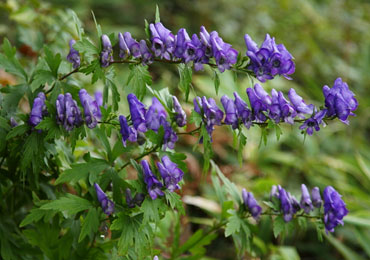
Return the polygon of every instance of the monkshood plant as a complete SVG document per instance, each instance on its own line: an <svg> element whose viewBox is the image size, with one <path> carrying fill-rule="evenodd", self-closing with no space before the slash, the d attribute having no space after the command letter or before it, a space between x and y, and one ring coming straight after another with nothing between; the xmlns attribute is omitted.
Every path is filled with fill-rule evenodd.
<svg viewBox="0 0 370 260"><path fill-rule="evenodd" d="M17 77L22 84L4 86L1 90L0 100L1 160L1 189L16 190L23 189L23 195L32 206L19 212L11 208L6 196L1 211L9 210L16 221L8 235L1 234L1 258L6 259L29 259L33 256L51 259L200 259L206 252L205 247L220 235L219 230L224 230L224 236L232 238L240 258L245 255L258 256L253 240L264 217L271 219L273 236L282 238L297 227L304 227L309 223L315 226L319 237L334 231L348 213L345 202L333 186L323 188L302 186L300 200L279 185L271 187L270 195L263 198L255 198L253 194L229 181L212 159L213 132L216 126L230 128L237 140L236 150L240 163L244 163L242 153L250 127L261 128L261 141L266 142L269 131L275 131L278 140L282 132L280 124L297 125L304 135L312 135L332 120L338 120L349 125L349 116L353 116L358 104L348 85L338 77L332 87L323 86L323 104L319 107L309 104L292 88L287 94L273 88L269 95L259 83L245 87L244 99L236 91L232 98L226 95L216 98L194 95L191 113L183 108L191 94L193 69L196 73L208 67L213 71L216 94L220 84L219 74L227 70L254 78L262 83L281 75L290 81L295 68L292 54L268 34L260 47L246 34L244 55L225 42L216 31L209 32L201 25L199 34L190 35L183 27L175 35L161 23L157 10L155 23L146 23L147 39L135 40L130 32L109 35L103 34L100 26L95 22L100 42L95 43L86 36L78 18L73 14L78 36L64 44L70 48L65 57L46 46L33 69L27 70L18 59L17 50L4 38L0 58L0 67ZM185 135L196 136L204 156L204 175L210 174L218 202L222 209L214 218L209 228L198 230L180 245L181 216L186 214L180 194L187 172L186 155L176 150L176 143ZM168 88L157 90L153 87L149 67L153 63L178 65L182 96L173 96ZM130 71L124 98L120 96L116 80L115 65L128 64ZM94 92L94 97L73 78L80 74L91 76L91 86L99 80L104 84L104 92ZM18 105L23 97L27 98L30 109L28 113L20 110ZM120 107L126 97L129 112L123 113ZM174 231L164 238L166 228ZM172 246L166 246L171 240Z"/></svg>

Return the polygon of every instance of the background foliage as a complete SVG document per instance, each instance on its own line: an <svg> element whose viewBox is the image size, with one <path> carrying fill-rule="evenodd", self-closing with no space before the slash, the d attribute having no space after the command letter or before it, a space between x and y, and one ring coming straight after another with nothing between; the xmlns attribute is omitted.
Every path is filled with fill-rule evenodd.
<svg viewBox="0 0 370 260"><path fill-rule="evenodd" d="M336 229L335 235L319 243L314 226L308 225L306 230L288 232L284 240L274 238L269 219L260 223L259 236L254 241L255 251L271 259L365 259L370 257L370 148L370 129L370 3L366 1L295 1L291 0L267 1L224 0L204 1L167 0L156 2L160 6L162 22L175 32L181 27L187 28L189 32L198 32L200 24L217 31L238 50L245 50L243 36L246 32L261 43L266 32L276 37L278 43L283 43L295 58L296 70L293 82L280 78L264 84L266 89L275 88L286 91L293 86L307 99L322 103L322 86L333 82L336 77L341 76L355 93L360 105L349 128L339 122L334 122L312 137L303 139L298 130L286 126L278 143L274 133L269 134L267 145L259 146L260 132L256 129L248 130L247 143L243 151L243 165L239 165L233 143L232 133L225 128L217 128L214 134L214 159L229 179L253 192L257 198L267 197L272 184L281 184L298 195L301 183L322 188L331 184L342 194L350 212L343 227ZM155 2L114 0L54 1L45 2L8 0L0 4L0 38L7 37L17 47L22 65L32 70L45 43L55 53L61 53L63 61L68 51L68 41L75 32L73 16L69 8L74 10L83 22L86 32L93 40L97 40L91 9L106 34L129 31L137 38L144 38L144 18L154 19ZM176 149L187 154L188 171L181 194L185 203L186 217L181 218L181 231L177 237L171 237L169 227L176 229L180 226L171 227L173 216L166 216L156 242L158 248L173 246L186 240L200 227L209 225L209 219L222 208L213 202L218 200L209 177L202 178L202 154L192 149L197 140L191 137L182 139ZM0 227L1 255L12 254L17 244L26 249L25 255L37 255L41 252L33 246L38 245L49 259L57 259L52 252L53 247L69 247L75 237L72 231L61 242L53 226L40 225L36 229L25 231L23 237L13 233L32 205L32 198L20 181L11 191L6 189L6 184L1 184L1 202ZM182 95L177 87L180 83L176 67L152 65L150 69L154 89L169 87L172 94ZM99 145L79 140L73 153L60 141L50 156L58 153L62 159L55 167L68 168L74 157L78 159L88 148L92 154L99 154ZM206 247L207 259L235 259L237 253L230 237L226 238L221 234ZM237 91L245 98L244 90L251 85L250 79L244 77L235 82L230 71L220 75L219 96ZM193 74L193 85L198 95L215 96L211 71ZM11 94L15 101L23 96L22 83L10 74L0 71L1 92L8 92L6 84L19 85ZM118 90L124 98L130 91L126 85L129 74L128 67L116 67ZM41 199L54 199L59 191L44 183L39 188ZM91 90L104 88L100 80L92 87L90 78L81 76L74 84ZM28 112L30 97L23 97L19 105L21 111ZM121 97L120 111L127 112L126 99ZM15 102L7 101L7 110L16 112ZM68 66L62 61L60 72L68 72ZM5 142L6 135L0 133L0 149ZM37 232L44 233L48 236L40 238ZM91 222L95 219L92 209ZM66 223L72 227L75 223Z"/></svg>

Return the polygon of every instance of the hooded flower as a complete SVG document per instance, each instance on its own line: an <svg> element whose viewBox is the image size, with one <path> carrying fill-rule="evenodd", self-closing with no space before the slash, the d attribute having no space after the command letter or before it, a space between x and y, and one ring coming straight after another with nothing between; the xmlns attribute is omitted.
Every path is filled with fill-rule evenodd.
<svg viewBox="0 0 370 260"><path fill-rule="evenodd" d="M69 42L70 51L69 52L67 56L67 61L71 63L74 69L78 68L80 65L80 55L78 51L73 48L73 46L76 42L75 40L71 39Z"/></svg>
<svg viewBox="0 0 370 260"><path fill-rule="evenodd" d="M221 102L224 108L226 116L224 121L226 125L231 125L233 129L234 129L238 128L239 122L237 115L237 110L234 101L225 95L221 98Z"/></svg>
<svg viewBox="0 0 370 260"><path fill-rule="evenodd" d="M140 207L142 203L145 198L145 195L141 193L136 193L135 197L133 198L132 199L132 194L130 189L128 187L126 190L126 202L129 208L134 208L136 205Z"/></svg>
<svg viewBox="0 0 370 260"><path fill-rule="evenodd" d="M179 102L176 97L177 96L172 96L173 103L173 107L175 112L175 120L178 126L181 127L185 126L186 125L186 121L187 117L185 112L182 108Z"/></svg>
<svg viewBox="0 0 370 260"><path fill-rule="evenodd" d="M325 227L327 232L334 232L334 228L339 224L343 225L343 219L348 213L348 211L344 202L341 198L342 197L333 187L329 186L324 189L324 195L323 193L324 201L324 219Z"/></svg>
<svg viewBox="0 0 370 260"><path fill-rule="evenodd" d="M321 110L311 117L304 121L304 123L298 128L301 130L305 130L305 128L308 135L312 135L314 131L319 131L320 129L320 124L323 124L325 127L325 121L324 123L323 119L326 115L327 111L328 110L325 109Z"/></svg>
<svg viewBox="0 0 370 260"><path fill-rule="evenodd" d="M212 133L214 129L214 125L221 125L222 120L224 116L224 115L223 111L219 109L214 99L213 98L209 98L207 99L204 95L202 98L196 97L194 100L194 109L197 113L201 115L204 123L206 125L206 129L210 137L212 136Z"/></svg>
<svg viewBox="0 0 370 260"><path fill-rule="evenodd" d="M102 50L100 56L100 60L102 68L103 67L108 67L111 61L113 61L113 51L111 43L109 38L107 35L103 34L101 37L102 46Z"/></svg>
<svg viewBox="0 0 370 260"><path fill-rule="evenodd" d="M130 93L127 97L128 102L132 121L133 123L134 128L139 132L146 132L147 130L145 115L146 115L146 109L144 105L137 98L134 94Z"/></svg>
<svg viewBox="0 0 370 260"><path fill-rule="evenodd" d="M274 123L278 123L282 120L290 124L294 124L294 118L296 117L297 113L293 106L286 100L282 92L281 91L277 92L274 88L271 92L272 103L269 110L269 117L273 119L276 122Z"/></svg>
<svg viewBox="0 0 370 260"><path fill-rule="evenodd" d="M254 119L252 112L248 107L248 106L245 101L241 99L241 97L236 93L238 92L234 92L234 96L235 100L234 99L235 106L237 113L238 118L242 121L245 126L246 126L248 130L252 124L252 122Z"/></svg>
<svg viewBox="0 0 370 260"><path fill-rule="evenodd" d="M181 28L178 32L176 36L175 45L174 56L178 58L183 58L184 53L186 52L187 46L186 44L191 41L191 40L188 34L184 28Z"/></svg>
<svg viewBox="0 0 370 260"><path fill-rule="evenodd" d="M46 97L45 99L45 94L42 92L40 92L34 100L32 108L30 115L29 123L33 126L37 126L42 120L42 119L46 114L47 116L47 109L45 103Z"/></svg>
<svg viewBox="0 0 370 260"><path fill-rule="evenodd" d="M148 128L156 132L157 132L161 124L161 118L167 119L167 113L165 109L158 99L154 96L152 99L152 104L147 111L145 115L145 119L147 128Z"/></svg>
<svg viewBox="0 0 370 260"><path fill-rule="evenodd" d="M322 204L322 200L320 195L320 191L318 187L314 187L311 192L312 199L312 203L314 207L319 208L320 208Z"/></svg>
<svg viewBox="0 0 370 260"><path fill-rule="evenodd" d="M174 149L175 143L177 142L178 138L178 137L176 133L171 126L167 120L163 117L160 118L160 123L164 128L164 136L163 138L164 150L166 150L166 148Z"/></svg>
<svg viewBox="0 0 370 260"><path fill-rule="evenodd" d="M131 56L135 58L140 58L141 56L140 49L140 45L136 40L132 38L131 34L128 32L123 33L125 34L120 33L118 34L119 44L120 51L119 56L121 59L125 59Z"/></svg>
<svg viewBox="0 0 370 260"><path fill-rule="evenodd" d="M337 116L344 124L349 124L348 116L354 116L353 111L357 109L358 105L358 101L354 96L353 92L349 90L347 83L343 82L341 78L337 78L334 83L332 89L325 85L323 88L323 91L325 99L325 105L328 110L327 115L328 117Z"/></svg>
<svg viewBox="0 0 370 260"><path fill-rule="evenodd" d="M291 88L288 93L289 98L295 110L299 113L298 115L302 118L304 118L305 117L301 114L312 114L314 110L314 106L312 104L308 105L306 105L306 104L301 96L299 96L293 88Z"/></svg>
<svg viewBox="0 0 370 260"><path fill-rule="evenodd" d="M64 95L65 109L65 118L63 124L64 128L68 131L69 131L73 130L74 126L78 127L79 126L83 123L81 112L77 105L77 101L73 100L71 93L67 93Z"/></svg>
<svg viewBox="0 0 370 260"><path fill-rule="evenodd" d="M308 190L305 184L302 184L301 186L302 194L300 203L301 209L302 207L306 214L310 213L309 212L313 210L313 207L310 195Z"/></svg>
<svg viewBox="0 0 370 260"><path fill-rule="evenodd" d="M110 200L97 183L94 184L94 185L99 203L100 202L102 209L105 214L110 215L114 212L114 208L115 206L113 202L113 201Z"/></svg>
<svg viewBox="0 0 370 260"><path fill-rule="evenodd" d="M231 48L231 45L224 42L223 41L221 37L219 37L217 32L213 31L210 35L210 41L212 46L213 56L215 57L216 63L220 72L224 72L226 68L227 70L230 69L232 65L236 63L237 61L238 52L235 49Z"/></svg>
<svg viewBox="0 0 370 260"><path fill-rule="evenodd" d="M163 162L157 162L157 166L160 173L164 181L164 183L167 189L172 192L176 190L176 189L180 189L180 186L177 184L182 180L184 172L179 168L178 168L177 164L172 162L168 156L163 156L161 160Z"/></svg>
<svg viewBox="0 0 370 260"><path fill-rule="evenodd" d="M154 200L159 196L164 196L164 194L161 189L163 186L164 185L160 182L158 180L154 175L151 170L149 164L146 160L142 160L141 163L143 169L144 181L146 183L148 192L153 201Z"/></svg>
<svg viewBox="0 0 370 260"><path fill-rule="evenodd" d="M128 140L131 142L136 142L137 140L137 133L136 129L128 125L126 117L122 115L119 116L120 128L121 126L120 132L122 136L122 142L125 147L126 147L126 141Z"/></svg>
<svg viewBox="0 0 370 260"><path fill-rule="evenodd" d="M262 211L262 209L260 205L259 205L251 192L247 192L244 188L242 191L242 196L244 204L248 209L252 216L255 220L258 220Z"/></svg>
<svg viewBox="0 0 370 260"><path fill-rule="evenodd" d="M171 31L164 27L162 23L158 22L159 23L151 24L149 26L150 32L151 34L152 50L156 58L157 57L163 58L167 60L171 60L171 55L174 48L175 40L175 38Z"/></svg>
<svg viewBox="0 0 370 260"><path fill-rule="evenodd" d="M260 48L259 49L257 45L251 38L247 33L244 38L248 50L246 54L250 59L250 65L248 66L255 74L258 80L262 82L272 79L277 75L281 75L288 79L292 79L288 75L294 73L295 67L292 56L287 50L283 44L276 44L274 38L271 38L267 33L265 39Z"/></svg>
<svg viewBox="0 0 370 260"><path fill-rule="evenodd" d="M85 121L86 125L91 129L95 128L98 122L98 121L101 117L101 112L96 100L93 100L91 96L89 95L85 89L81 89L79 92L79 97L82 105L84 109L84 113Z"/></svg>
<svg viewBox="0 0 370 260"><path fill-rule="evenodd" d="M258 122L265 122L267 119L266 114L265 116L264 112L268 112L270 106L272 102L271 98L261 85L257 84L255 84L254 88L247 88L247 92L253 112L254 115Z"/></svg>
<svg viewBox="0 0 370 260"><path fill-rule="evenodd" d="M291 196L289 196L288 192L279 185L278 187L279 199L281 203L281 209L283 213L283 217L285 222L287 222L291 221L296 210L295 209L293 206L293 202Z"/></svg>

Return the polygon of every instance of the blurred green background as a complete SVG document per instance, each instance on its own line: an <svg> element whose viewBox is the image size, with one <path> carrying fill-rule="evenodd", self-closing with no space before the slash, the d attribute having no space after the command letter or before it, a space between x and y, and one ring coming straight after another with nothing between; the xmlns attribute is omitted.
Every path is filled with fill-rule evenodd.
<svg viewBox="0 0 370 260"><path fill-rule="evenodd" d="M309 225L306 231L295 231L283 241L273 239L270 223L260 222L261 233L254 246L269 259L370 259L370 38L370 1L318 0L314 1L294 0L251 1L245 0L214 0L210 1L180 0L147 1L141 0L84 0L22 1L8 0L0 4L0 38L7 36L20 50L22 55L37 59L37 54L44 44L67 44L53 47L62 49L62 56L68 53L67 42L74 30L73 20L66 9L73 9L82 21L87 33L96 41L95 27L91 13L93 11L105 34L130 31L136 39L144 38L144 20L153 21L156 3L160 7L161 21L175 33L184 26L190 34L199 32L199 26L204 25L209 31L217 30L223 39L244 54L246 50L243 37L246 32L260 44L267 33L275 37L277 43L283 43L295 58L296 70L292 82L279 77L263 85L266 90L273 88L286 92L292 87L309 102L319 105L323 103L322 86L327 85L331 86L337 77L342 77L349 85L359 102L359 107L347 126L337 120L305 140L296 127L285 126L283 135L278 143L273 132L269 135L268 145L259 147L260 137L259 128L246 131L248 142L245 148L243 166L238 165L231 132L224 128L218 128L214 134L214 158L224 173L239 186L254 192L256 197L260 199L268 196L271 185L280 184L299 196L301 182L310 187L318 186L322 189L331 184L342 194L350 212L344 226L336 229L335 235L321 243L317 239L315 229ZM182 195L197 196L215 200L216 196L207 178L201 181L201 153L194 152L189 144L195 144L195 139L182 139L176 150L187 153L189 171ZM177 87L179 81L176 66L154 66L150 68L156 88L169 87L171 93L181 95ZM237 91L246 99L245 89L251 86L250 79L240 75L236 83L230 73L222 73L219 96ZM235 259L235 253L230 240L220 239L210 244L207 255L216 259ZM210 71L194 73L193 82L197 95L216 96ZM187 206L188 223L197 217L206 218L208 214L202 207ZM123 87L128 75L126 67L120 69L119 77ZM129 90L121 88L123 101ZM190 229L199 226L189 224ZM86 79L86 87L91 87Z"/></svg>

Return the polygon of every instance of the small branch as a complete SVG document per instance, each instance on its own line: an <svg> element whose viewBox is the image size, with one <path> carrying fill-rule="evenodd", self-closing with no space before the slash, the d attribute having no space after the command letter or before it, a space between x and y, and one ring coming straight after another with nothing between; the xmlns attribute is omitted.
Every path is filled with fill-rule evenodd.
<svg viewBox="0 0 370 260"><path fill-rule="evenodd" d="M61 81L65 79L71 75L79 71L79 68L77 68L72 71L60 77L58 80Z"/></svg>
<svg viewBox="0 0 370 260"><path fill-rule="evenodd" d="M161 146L157 145L155 146L151 149L146 152L135 158L134 159L135 161L139 160L148 155L156 151L156 150ZM123 166L121 166L118 171L119 172L125 168L129 165L130 165L130 162L125 163Z"/></svg>

